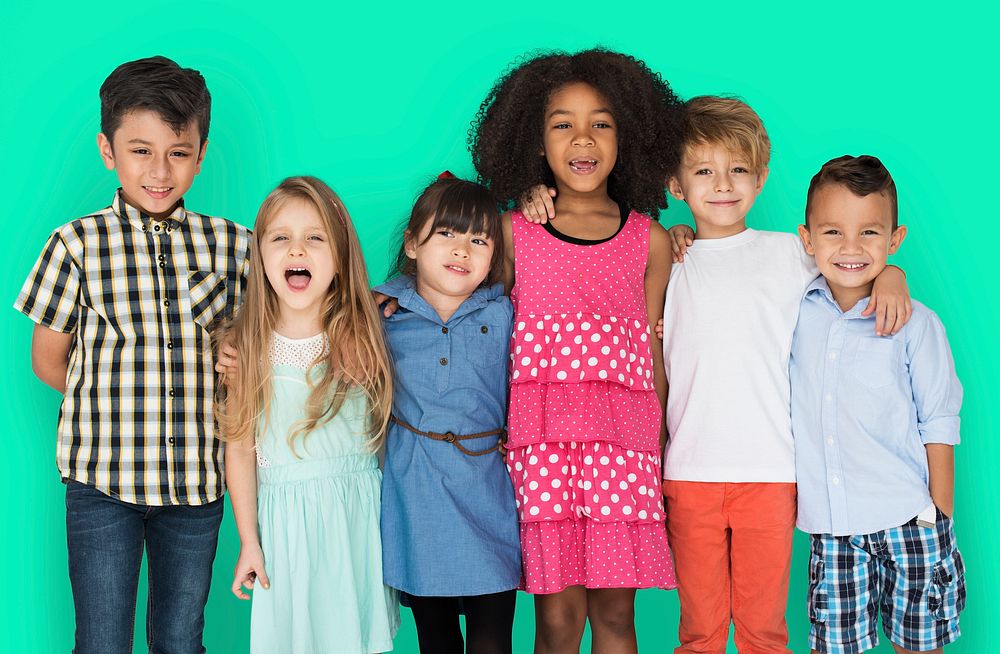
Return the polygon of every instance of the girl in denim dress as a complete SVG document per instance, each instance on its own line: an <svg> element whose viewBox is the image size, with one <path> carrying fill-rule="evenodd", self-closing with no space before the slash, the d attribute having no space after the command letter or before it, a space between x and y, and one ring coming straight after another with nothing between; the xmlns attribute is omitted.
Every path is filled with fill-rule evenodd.
<svg viewBox="0 0 1000 654"><path fill-rule="evenodd" d="M444 174L422 192L408 221L396 267L398 276L375 290L398 301L399 309L384 321L387 339L395 370L395 396L386 449L382 498L383 569L386 584L403 592L414 616L422 653L448 654L466 652L458 616L465 613L468 652L510 652L516 590L522 577L519 532L513 489L502 458L506 422L508 353L513 311L499 281L503 255L502 232L494 199L485 187Z"/></svg>

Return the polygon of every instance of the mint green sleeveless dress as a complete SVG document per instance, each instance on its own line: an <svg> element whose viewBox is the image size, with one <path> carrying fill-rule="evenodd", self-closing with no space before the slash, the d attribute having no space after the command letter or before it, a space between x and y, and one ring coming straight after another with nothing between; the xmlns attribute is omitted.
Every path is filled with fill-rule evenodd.
<svg viewBox="0 0 1000 654"><path fill-rule="evenodd" d="M383 584L380 532L380 494L381 474L376 456L366 449L365 421L366 403L360 392L350 396L333 420L296 441L294 454L287 439L290 427L302 417L309 392L303 368L286 364L272 345L273 396L269 422L258 437L258 524L270 590L257 583L253 595L251 626L251 651L255 654L372 653L389 651L400 620L396 593ZM293 340L274 335L278 350L318 344L322 348L322 336Z"/></svg>

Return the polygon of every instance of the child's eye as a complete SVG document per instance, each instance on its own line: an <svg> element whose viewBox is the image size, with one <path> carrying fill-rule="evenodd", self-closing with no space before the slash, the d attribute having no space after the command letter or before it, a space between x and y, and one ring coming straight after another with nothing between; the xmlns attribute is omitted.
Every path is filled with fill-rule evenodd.
<svg viewBox="0 0 1000 654"><path fill-rule="evenodd" d="M315 235L311 235L307 238L310 240L317 241L321 242L325 240L324 236L320 234L313 234Z"/></svg>
<svg viewBox="0 0 1000 654"><path fill-rule="evenodd" d="M553 129L568 129L571 127L570 124L566 123L559 123L552 125Z"/></svg>
<svg viewBox="0 0 1000 654"><path fill-rule="evenodd" d="M732 168L732 172L736 174L744 174L750 172L744 167L738 167L740 166Z"/></svg>
<svg viewBox="0 0 1000 654"><path fill-rule="evenodd" d="M823 232L824 235L830 235L835 236L840 234L839 230L833 229L828 229Z"/></svg>
<svg viewBox="0 0 1000 654"><path fill-rule="evenodd" d="M865 236L877 235L880 233L876 230L870 229L866 230L863 230L862 235Z"/></svg>
<svg viewBox="0 0 1000 654"><path fill-rule="evenodd" d="M712 174L710 170L706 168L702 168L695 171L694 175L707 175Z"/></svg>
<svg viewBox="0 0 1000 654"><path fill-rule="evenodd" d="M136 148L131 151L135 154L142 155L146 155L150 153L148 149L144 148Z"/></svg>
<svg viewBox="0 0 1000 654"><path fill-rule="evenodd" d="M453 236L453 234L450 230L444 229L440 229L435 232L439 235L449 238Z"/></svg>
<svg viewBox="0 0 1000 654"><path fill-rule="evenodd" d="M185 158L189 156L190 156L188 152L181 151L171 152L171 156L179 158Z"/></svg>
<svg viewBox="0 0 1000 654"><path fill-rule="evenodd" d="M472 243L478 245L489 246L490 242L488 238L482 237L477 237L472 239Z"/></svg>
<svg viewBox="0 0 1000 654"><path fill-rule="evenodd" d="M271 237L271 241L274 242L280 241L287 240L286 236L282 234L276 234Z"/></svg>
<svg viewBox="0 0 1000 654"><path fill-rule="evenodd" d="M603 121L601 121L596 123L592 126L595 128L604 129L609 129L613 127L610 123Z"/></svg>

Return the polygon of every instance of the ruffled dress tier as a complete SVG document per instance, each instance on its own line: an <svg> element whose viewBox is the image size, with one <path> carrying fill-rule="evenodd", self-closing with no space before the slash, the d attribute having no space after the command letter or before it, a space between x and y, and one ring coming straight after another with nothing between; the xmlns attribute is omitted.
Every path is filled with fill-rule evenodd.
<svg viewBox="0 0 1000 654"><path fill-rule="evenodd" d="M665 515L659 482L660 470L659 436L661 411L655 391L644 285L651 218L636 212L624 213L618 233L602 241L585 241L561 235L553 227L531 224L517 211L512 216L515 257L515 284L511 296L516 312L511 345L512 363L507 466L513 480L519 516L526 591L537 594L555 593L575 584L591 588L676 588L664 523Z"/></svg>

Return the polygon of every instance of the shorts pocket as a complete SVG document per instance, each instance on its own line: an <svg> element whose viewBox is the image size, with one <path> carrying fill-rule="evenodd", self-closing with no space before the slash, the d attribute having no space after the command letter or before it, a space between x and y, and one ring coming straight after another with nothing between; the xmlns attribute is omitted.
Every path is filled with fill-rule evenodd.
<svg viewBox="0 0 1000 654"><path fill-rule="evenodd" d="M188 290L191 307L191 313L193 320L208 330L224 310L227 302L227 283L224 275L213 272L194 271L188 274Z"/></svg>
<svg viewBox="0 0 1000 654"><path fill-rule="evenodd" d="M809 619L812 624L822 624L827 622L829 598L828 586L825 576L825 564L823 560L810 561L808 596L807 604Z"/></svg>
<svg viewBox="0 0 1000 654"><path fill-rule="evenodd" d="M944 621L955 619L965 607L966 599L964 565L960 552L954 548L951 553L938 562L933 569L930 587L928 594L928 610L935 620Z"/></svg>
<svg viewBox="0 0 1000 654"><path fill-rule="evenodd" d="M874 389L882 388L894 383L898 377L898 369L900 362L900 353L897 342L891 338L871 337L861 339L858 343L854 356L852 372L858 381L869 388Z"/></svg>

